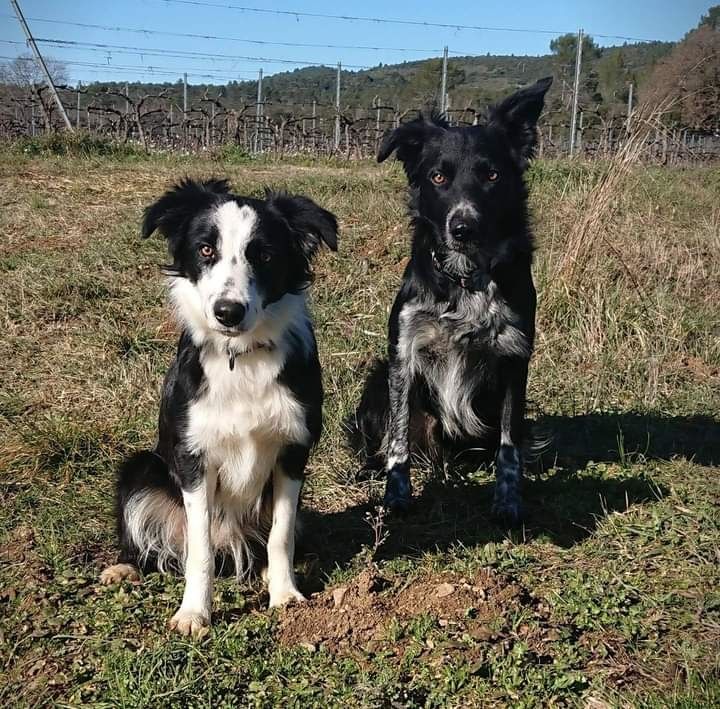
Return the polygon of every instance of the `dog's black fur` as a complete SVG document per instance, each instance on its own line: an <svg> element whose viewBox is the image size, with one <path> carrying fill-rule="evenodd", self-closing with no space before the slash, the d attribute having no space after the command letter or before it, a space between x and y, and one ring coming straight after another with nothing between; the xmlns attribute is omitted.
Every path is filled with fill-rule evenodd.
<svg viewBox="0 0 720 709"><path fill-rule="evenodd" d="M435 461L463 449L492 446L496 454L495 513L515 524L521 517L522 450L528 365L534 342L536 297L531 272L533 241L529 222L524 174L536 146L536 126L551 79L543 79L491 108L486 123L470 127L450 127L441 117L419 118L398 127L384 138L377 157L381 163L394 152L405 168L410 190L410 213L413 230L411 257L390 315L388 359L377 362L367 380L350 441L365 454L366 467L387 471L386 504L390 509L406 510L411 497L410 468L411 454Z"/></svg>

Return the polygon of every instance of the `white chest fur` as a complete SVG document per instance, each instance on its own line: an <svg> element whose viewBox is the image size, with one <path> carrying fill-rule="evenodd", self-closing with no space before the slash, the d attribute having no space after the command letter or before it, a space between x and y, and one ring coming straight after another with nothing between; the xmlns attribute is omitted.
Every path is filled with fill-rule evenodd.
<svg viewBox="0 0 720 709"><path fill-rule="evenodd" d="M400 315L400 333L398 344L400 355L405 361L410 375L422 374L437 398L442 421L446 432L454 436L481 436L487 429L475 413L472 403L478 387L493 385L499 356L530 356L529 340L517 326L518 318L498 294L496 285L492 282L486 292L464 293L451 310L447 303L412 301L404 306Z"/></svg>
<svg viewBox="0 0 720 709"><path fill-rule="evenodd" d="M251 505L258 500L282 447L291 442L308 443L309 434L306 427L303 407L288 388L278 380L286 356L282 347L271 350L259 349L237 357L231 371L227 355L213 350L203 352L201 359L205 380L199 396L189 407L187 437L192 451L203 456L208 466L218 472L218 488L223 497L241 498Z"/></svg>

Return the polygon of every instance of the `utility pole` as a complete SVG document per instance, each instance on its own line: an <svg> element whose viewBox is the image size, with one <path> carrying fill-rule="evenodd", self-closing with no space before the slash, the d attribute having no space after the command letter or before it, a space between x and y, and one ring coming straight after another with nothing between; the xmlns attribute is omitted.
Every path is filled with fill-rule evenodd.
<svg viewBox="0 0 720 709"><path fill-rule="evenodd" d="M630 133L631 125L631 121L633 101L633 83L631 82L629 86L628 102L627 107L627 118L626 129L627 133Z"/></svg>
<svg viewBox="0 0 720 709"><path fill-rule="evenodd" d="M376 95L374 98L374 102L376 110L376 124L375 128L376 142L376 149L379 144L380 136L380 101L379 96Z"/></svg>
<svg viewBox="0 0 720 709"><path fill-rule="evenodd" d="M77 90L76 118L76 130L80 130L80 123L81 101L81 93L80 93L82 85L80 81L78 81Z"/></svg>
<svg viewBox="0 0 720 709"><path fill-rule="evenodd" d="M582 110L580 110L579 115L579 122L577 144L578 151L582 151L583 137L583 123L584 115Z"/></svg>
<svg viewBox="0 0 720 709"><path fill-rule="evenodd" d="M258 84L256 108L256 127L254 147L255 154L261 150L260 128L261 118L263 113L262 108L262 89L263 71L260 67L258 75Z"/></svg>
<svg viewBox="0 0 720 709"><path fill-rule="evenodd" d="M185 121L187 117L188 107L188 94L187 77L187 73L183 73L183 121Z"/></svg>
<svg viewBox="0 0 720 709"><path fill-rule="evenodd" d="M576 63L575 70L574 88L572 108L571 125L570 145L569 152L571 158L574 154L575 143L576 135L576 124L580 82L582 55L583 31L581 28L578 32L577 41Z"/></svg>
<svg viewBox="0 0 720 709"><path fill-rule="evenodd" d="M444 115L447 109L447 73L448 51L448 47L445 45L443 52L443 54L441 84L440 109L442 115Z"/></svg>
<svg viewBox="0 0 720 709"><path fill-rule="evenodd" d="M316 149L317 142L316 123L316 115L317 117L316 108L316 101L315 98L312 102L312 141L313 149Z"/></svg>
<svg viewBox="0 0 720 709"><path fill-rule="evenodd" d="M340 146L341 135L340 114L340 105L341 63L338 63L337 67L336 84L336 98L335 105L336 109L335 128L335 149L338 150Z"/></svg>
<svg viewBox="0 0 720 709"><path fill-rule="evenodd" d="M31 49L40 68L44 74L49 88L65 124L67 129L73 133L73 128L63 104L60 98L48 69L32 35L17 1L18 0L11 0L11 4L27 38L27 42Z"/></svg>

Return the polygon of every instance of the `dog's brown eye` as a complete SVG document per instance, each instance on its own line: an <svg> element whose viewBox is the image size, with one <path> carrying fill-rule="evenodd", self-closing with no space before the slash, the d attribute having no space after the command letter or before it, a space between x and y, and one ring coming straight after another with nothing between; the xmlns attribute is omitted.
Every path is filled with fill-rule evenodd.
<svg viewBox="0 0 720 709"><path fill-rule="evenodd" d="M489 170L487 176L488 181L492 182L496 182L499 178L499 173L495 170Z"/></svg>
<svg viewBox="0 0 720 709"><path fill-rule="evenodd" d="M262 252L260 255L260 261L263 263L268 263L271 261L273 257L271 253L267 252Z"/></svg>
<svg viewBox="0 0 720 709"><path fill-rule="evenodd" d="M436 185L440 186L446 184L447 180L446 176L440 172L434 172L431 176L431 181Z"/></svg>
<svg viewBox="0 0 720 709"><path fill-rule="evenodd" d="M204 244L199 249L201 255L205 258L209 258L213 256L215 252L214 248L210 245Z"/></svg>

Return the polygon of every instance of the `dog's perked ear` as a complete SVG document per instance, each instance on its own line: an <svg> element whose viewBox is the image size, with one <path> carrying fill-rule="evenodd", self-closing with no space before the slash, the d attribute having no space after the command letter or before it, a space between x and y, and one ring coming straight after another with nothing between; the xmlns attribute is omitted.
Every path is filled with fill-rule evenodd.
<svg viewBox="0 0 720 709"><path fill-rule="evenodd" d="M448 125L440 117L434 116L429 120L422 115L416 119L403 124L386 134L381 143L377 156L377 162L384 162L395 150L397 159L401 161L404 165L406 173L410 176L413 171L413 166L424 144L432 135L440 133Z"/></svg>
<svg viewBox="0 0 720 709"><path fill-rule="evenodd" d="M534 84L517 92L490 109L490 118L489 125L499 128L506 134L517 157L518 162L523 169L527 166L528 161L533 157L537 140L536 129L538 120L544 105L544 98L553 81L552 76L539 80Z"/></svg>
<svg viewBox="0 0 720 709"><path fill-rule="evenodd" d="M171 247L174 241L178 238L189 219L201 209L214 203L219 195L225 195L229 193L229 185L227 179L211 179L204 181L197 181L186 178L169 190L154 203L145 209L141 233L142 238L148 238L153 232L158 231L169 240Z"/></svg>
<svg viewBox="0 0 720 709"><path fill-rule="evenodd" d="M338 226L336 217L330 212L324 209L307 197L290 195L283 193L274 193L268 190L266 197L269 208L280 216L298 236L300 249L308 260L313 257L322 243L332 250L337 251Z"/></svg>

